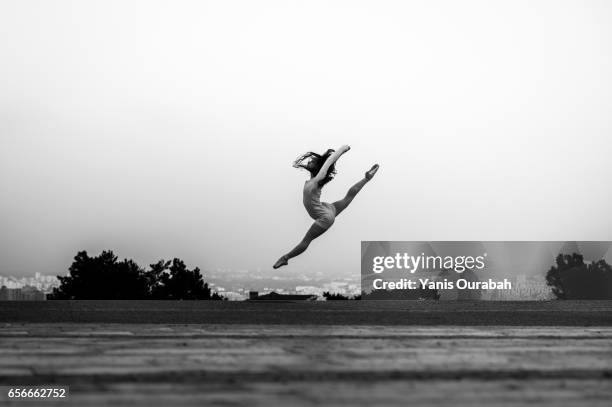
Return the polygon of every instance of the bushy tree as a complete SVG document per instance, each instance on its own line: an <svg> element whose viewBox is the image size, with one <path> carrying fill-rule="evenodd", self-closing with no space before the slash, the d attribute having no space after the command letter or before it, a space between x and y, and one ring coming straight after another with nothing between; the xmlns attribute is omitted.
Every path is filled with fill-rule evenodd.
<svg viewBox="0 0 612 407"><path fill-rule="evenodd" d="M112 251L104 251L98 256L90 257L86 251L80 251L76 255L72 264L69 269L69 276L58 276L60 287L55 288L51 297L55 299L145 299L149 297L149 287L144 271L134 261L125 259L121 262Z"/></svg>
<svg viewBox="0 0 612 407"><path fill-rule="evenodd" d="M559 299L612 299L612 268L604 259L599 261L586 264L582 255L574 253L570 255L559 254L556 258L556 264L550 268L546 276L547 283L552 289L553 294Z"/></svg>
<svg viewBox="0 0 612 407"><path fill-rule="evenodd" d="M50 294L50 299L102 299L106 300L123 299L135 300L140 299L178 299L219 300L224 298L213 292L204 281L199 268L189 270L183 261L177 258L170 261L161 260L154 264L150 265L150 270L145 271L132 260L125 259L120 262L112 251L103 251L99 256L91 257L84 251L80 251L75 257L67 276L58 276L61 285Z"/></svg>
<svg viewBox="0 0 612 407"><path fill-rule="evenodd" d="M150 265L151 269L148 273L148 277L152 284L151 289L152 298L161 299L194 300L223 299L216 293L212 293L207 283L204 283L199 267L190 271L182 260L176 258L171 261L167 261L161 260L154 264Z"/></svg>

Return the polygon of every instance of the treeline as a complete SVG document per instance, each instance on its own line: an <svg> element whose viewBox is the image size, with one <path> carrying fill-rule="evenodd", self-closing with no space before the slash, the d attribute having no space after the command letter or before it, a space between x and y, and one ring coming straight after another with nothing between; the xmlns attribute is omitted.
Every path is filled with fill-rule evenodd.
<svg viewBox="0 0 612 407"><path fill-rule="evenodd" d="M130 300L152 299L169 300L225 300L222 296L213 292L205 282L199 268L189 269L181 259L175 258L171 261L161 260L151 265L145 270L134 261L130 259L119 260L117 256L111 251L104 251L98 256L89 256L86 251L79 251L69 269L69 274L65 276L57 276L61 284L47 297L50 299L91 300L117 300L121 299Z"/></svg>
<svg viewBox="0 0 612 407"><path fill-rule="evenodd" d="M361 300L361 295L348 296L338 293L324 292L323 295L326 301L345 300Z"/></svg>
<svg viewBox="0 0 612 407"><path fill-rule="evenodd" d="M69 269L69 275L58 277L60 284L47 299L96 300L130 300L149 299L172 300L225 300L222 296L213 292L203 278L199 268L189 269L181 259L161 260L144 269L131 259L120 260L111 250L103 252L97 256L89 256L86 251L79 251ZM575 253L571 255L558 254L556 264L547 271L546 280L556 298L561 299L612 299L612 267L604 260L589 263L585 263L582 255ZM337 300L386 299L426 299L439 300L440 294L437 290L417 289L388 291L380 290L350 297L335 293L325 292L322 296L329 301Z"/></svg>

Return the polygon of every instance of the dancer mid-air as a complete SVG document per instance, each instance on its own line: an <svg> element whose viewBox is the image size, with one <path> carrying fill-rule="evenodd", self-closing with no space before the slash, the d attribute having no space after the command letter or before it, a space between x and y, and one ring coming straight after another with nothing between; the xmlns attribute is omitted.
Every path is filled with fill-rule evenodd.
<svg viewBox="0 0 612 407"><path fill-rule="evenodd" d="M321 190L323 186L333 179L336 172L335 163L341 155L350 150L349 145L344 145L337 151L330 149L322 155L310 152L299 157L292 165L296 168L304 168L311 174L311 178L305 182L303 193L303 203L308 213L315 221L299 244L289 252L281 257L272 267L276 269L288 264L288 260L304 252L312 241L328 230L335 221L335 217L341 213L351 202L364 185L371 180L379 168L378 163L365 173L365 177L350 188L344 198L332 204L320 201Z"/></svg>

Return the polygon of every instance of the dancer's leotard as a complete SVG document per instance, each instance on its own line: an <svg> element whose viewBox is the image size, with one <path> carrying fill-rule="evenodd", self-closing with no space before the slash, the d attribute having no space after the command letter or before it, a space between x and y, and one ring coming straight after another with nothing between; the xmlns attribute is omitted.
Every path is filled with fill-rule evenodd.
<svg viewBox="0 0 612 407"><path fill-rule="evenodd" d="M308 213L315 221L315 223L325 229L331 227L335 220L336 212L335 206L329 203L320 201L321 189L317 182L319 181L309 180L304 184L303 196L303 203Z"/></svg>
<svg viewBox="0 0 612 407"><path fill-rule="evenodd" d="M314 219L316 224L327 230L334 222L336 214L336 209L334 205L329 203L320 201L321 189L319 182L325 178L330 167L342 154L350 149L345 145L341 147L329 157L319 171L318 175L305 182L303 193L303 203L308 213Z"/></svg>

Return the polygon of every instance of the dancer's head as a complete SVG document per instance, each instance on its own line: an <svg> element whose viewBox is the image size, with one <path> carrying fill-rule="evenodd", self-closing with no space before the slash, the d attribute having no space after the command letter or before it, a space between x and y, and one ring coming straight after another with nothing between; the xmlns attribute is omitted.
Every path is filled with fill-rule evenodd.
<svg viewBox="0 0 612 407"><path fill-rule="evenodd" d="M311 175L311 177L315 177L327 159L334 153L334 149L328 149L323 155L312 152L307 152L296 159L293 164L293 167L306 169ZM329 182L334 176L336 174L335 163L330 166L324 179L318 183L322 186Z"/></svg>

